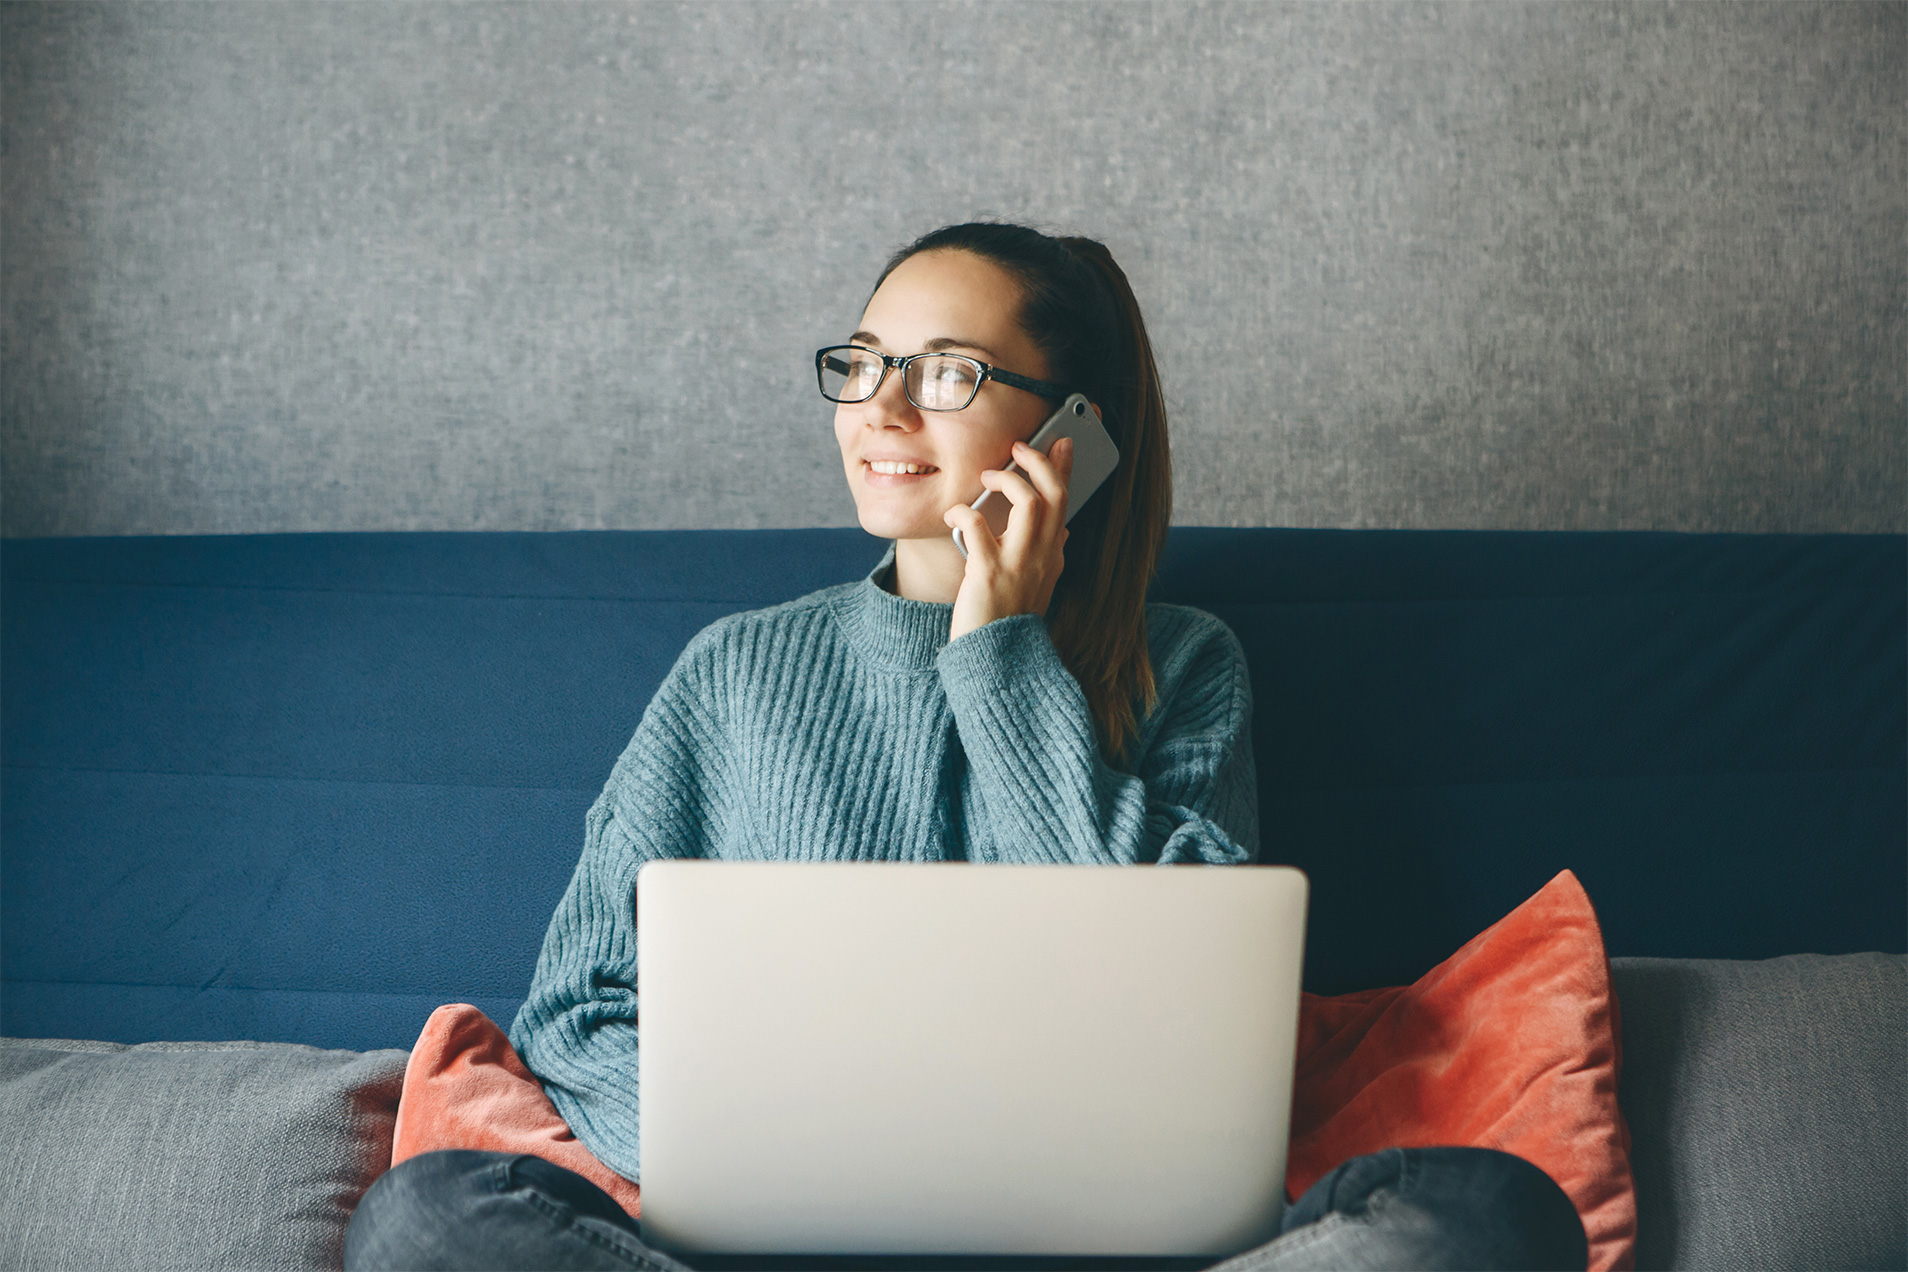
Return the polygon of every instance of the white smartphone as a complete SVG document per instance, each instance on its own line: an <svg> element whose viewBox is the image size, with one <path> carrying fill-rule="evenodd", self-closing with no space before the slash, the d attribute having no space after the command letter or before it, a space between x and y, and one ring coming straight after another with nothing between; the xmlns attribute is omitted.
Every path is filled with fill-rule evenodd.
<svg viewBox="0 0 1908 1272"><path fill-rule="evenodd" d="M1043 423L1027 444L1043 454L1049 453L1053 444L1065 436L1074 440L1073 466L1068 481L1067 519L1068 523L1117 467L1119 451L1084 395L1073 394ZM972 506L981 513L996 537L1004 534L1012 508L1011 501L1002 493L988 489ZM953 541L964 559L967 555L961 528L952 530ZM1017 464L1010 462L1005 471L1020 473L1025 471Z"/></svg>

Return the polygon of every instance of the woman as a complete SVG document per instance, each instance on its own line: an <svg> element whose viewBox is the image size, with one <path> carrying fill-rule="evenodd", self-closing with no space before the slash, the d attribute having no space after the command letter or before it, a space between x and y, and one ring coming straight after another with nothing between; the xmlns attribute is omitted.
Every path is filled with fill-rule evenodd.
<svg viewBox="0 0 1908 1272"><path fill-rule="evenodd" d="M1143 602L1170 518L1167 424L1149 340L1127 280L1101 244L1007 225L967 224L930 232L890 260L848 345L821 351L816 362L862 528L895 544L864 580L714 623L692 640L661 687L587 817L583 857L555 916L511 1040L579 1139L618 1174L638 1179L637 1011L633 897L636 869L658 857L1134 863L1251 861L1258 847L1248 679L1240 646L1223 623L1197 610ZM1227 1267L1584 1267L1585 1237L1569 1200L1541 1170L1505 1153L1452 1148L1391 1151L1346 1162L1287 1209L1283 1236ZM351 1267L682 1267L641 1244L638 1225L590 1182L534 1157L449 1151L412 1158L380 1179L354 1217L346 1254ZM1070 442L1045 457L1023 443L1072 391L1087 395L1121 452L1115 472L1066 524ZM971 505L984 488L1011 501L1006 533L997 537Z"/></svg>

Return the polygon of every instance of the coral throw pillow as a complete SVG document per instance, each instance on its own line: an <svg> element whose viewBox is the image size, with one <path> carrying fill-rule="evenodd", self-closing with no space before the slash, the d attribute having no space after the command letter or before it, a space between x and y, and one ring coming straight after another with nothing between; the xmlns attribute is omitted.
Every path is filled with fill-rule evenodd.
<svg viewBox="0 0 1908 1272"><path fill-rule="evenodd" d="M1587 1230L1591 1269L1633 1268L1637 1215L1628 1130L1617 1103L1621 1027L1600 929L1589 899L1573 873L1565 870L1523 904L1409 987L1388 988L1332 998L1302 996L1287 1186L1293 1198L1348 1158L1389 1148L1446 1145L1490 1147L1516 1154L1539 1166L1569 1194Z"/></svg>
<svg viewBox="0 0 1908 1272"><path fill-rule="evenodd" d="M1591 1269L1628 1269L1634 1266L1635 1204L1628 1133L1616 1100L1619 1052L1617 1007L1595 912L1575 876L1567 871L1413 985L1336 997L1302 996L1287 1188L1294 1198L1345 1159L1391 1147L1462 1145L1492 1147L1520 1155L1546 1171L1574 1201L1589 1237ZM395 1135L393 1164L434 1149L465 1148L536 1154L591 1179L634 1216L640 1213L640 1188L603 1165L576 1139L499 1028L472 1005L439 1007L422 1031L407 1068Z"/></svg>
<svg viewBox="0 0 1908 1272"><path fill-rule="evenodd" d="M640 1215L640 1188L602 1164L575 1136L509 1042L502 1030L473 1005L456 1004L439 1007L427 1021L408 1062L395 1126L392 1165L422 1153L444 1149L470 1149L533 1154L586 1177L609 1194L632 1216Z"/></svg>

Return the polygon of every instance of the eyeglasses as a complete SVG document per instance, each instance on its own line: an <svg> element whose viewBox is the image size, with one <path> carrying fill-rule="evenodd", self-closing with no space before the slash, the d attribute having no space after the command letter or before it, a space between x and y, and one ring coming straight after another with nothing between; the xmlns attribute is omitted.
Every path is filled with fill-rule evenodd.
<svg viewBox="0 0 1908 1272"><path fill-rule="evenodd" d="M962 354L924 353L903 357L887 355L861 346L843 345L819 349L815 356L819 390L828 401L851 404L867 401L877 393L890 369L900 369L906 398L917 408L930 411L958 411L971 404L983 382L991 379L1056 401L1068 397L1068 390L1057 384L1011 373Z"/></svg>

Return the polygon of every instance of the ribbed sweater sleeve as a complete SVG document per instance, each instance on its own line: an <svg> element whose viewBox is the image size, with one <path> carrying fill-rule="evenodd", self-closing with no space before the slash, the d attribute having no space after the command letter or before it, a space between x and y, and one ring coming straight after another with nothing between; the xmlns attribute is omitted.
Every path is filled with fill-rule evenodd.
<svg viewBox="0 0 1908 1272"><path fill-rule="evenodd" d="M687 647L649 705L599 797L586 813L584 848L547 931L529 993L510 1030L510 1040L578 1138L604 1163L631 1180L639 1179L638 1015L635 889L638 868L651 859L703 856L730 803L724 797L728 748L714 709L708 667L715 629L709 629Z"/></svg>
<svg viewBox="0 0 1908 1272"><path fill-rule="evenodd" d="M970 840L974 860L1092 864L1183 863L1233 864L1253 860L1259 851L1256 780L1250 737L1251 691L1242 649L1229 629L1208 614L1162 607L1160 620L1194 625L1169 643L1181 667L1155 667L1157 680L1177 687L1142 729L1133 773L1121 772L1104 762L1085 694L1058 654L1041 619L1030 614L995 620L948 643L937 656L937 667L973 778L973 797L989 833Z"/></svg>

